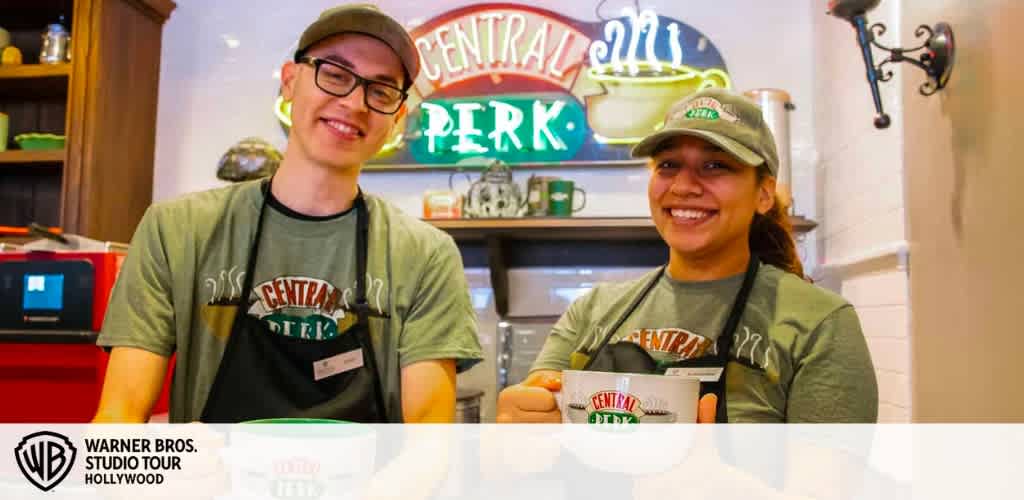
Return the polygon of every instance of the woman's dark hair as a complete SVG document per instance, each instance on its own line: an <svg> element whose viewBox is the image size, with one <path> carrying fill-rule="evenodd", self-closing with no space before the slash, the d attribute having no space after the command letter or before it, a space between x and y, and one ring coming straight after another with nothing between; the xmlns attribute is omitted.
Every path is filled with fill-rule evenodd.
<svg viewBox="0 0 1024 500"><path fill-rule="evenodd" d="M786 210L777 194L773 206L766 214L755 213L751 226L749 236L749 246L752 253L759 256L764 263L770 264L804 279L803 267L798 255L791 225ZM764 164L757 168L757 180L759 185L763 180L772 175Z"/></svg>

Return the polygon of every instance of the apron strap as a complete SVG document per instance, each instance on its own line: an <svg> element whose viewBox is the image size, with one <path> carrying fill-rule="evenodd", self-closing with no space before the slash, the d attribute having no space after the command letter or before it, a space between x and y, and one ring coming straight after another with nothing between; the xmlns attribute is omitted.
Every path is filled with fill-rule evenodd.
<svg viewBox="0 0 1024 500"><path fill-rule="evenodd" d="M250 247L241 293L239 300L239 314L247 314L247 309L248 301L252 291L255 267L258 259L259 245L264 224L266 208L268 204L272 182L272 177L261 182L261 189L263 196L260 207L254 236Z"/></svg>
<svg viewBox="0 0 1024 500"><path fill-rule="evenodd" d="M360 188L354 202L357 218L356 244L357 262L356 302L354 307L358 325L364 327L357 329L364 353L364 360L367 368L373 375L374 394L378 410L383 417L383 422L391 422L384 398L382 384L382 377L378 369L376 356L371 333L369 327L369 305L367 299L366 281L368 254L368 237L369 216L367 206Z"/></svg>
<svg viewBox="0 0 1024 500"><path fill-rule="evenodd" d="M751 255L741 288L737 294L725 325L716 342L716 356L718 363L723 369L718 381L709 383L710 388L718 397L716 412L716 423L728 423L728 418L726 400L726 382L727 366L731 349L734 342L734 335L744 311L760 265L760 259L755 255Z"/></svg>

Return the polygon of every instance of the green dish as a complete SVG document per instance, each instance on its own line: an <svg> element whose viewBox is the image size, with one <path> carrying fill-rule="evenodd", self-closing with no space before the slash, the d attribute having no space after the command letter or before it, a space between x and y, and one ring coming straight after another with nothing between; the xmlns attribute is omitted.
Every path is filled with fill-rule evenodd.
<svg viewBox="0 0 1024 500"><path fill-rule="evenodd" d="M66 137L62 135L35 133L26 133L15 136L14 140L22 150L50 150L61 149L65 147Z"/></svg>
<svg viewBox="0 0 1024 500"><path fill-rule="evenodd" d="M305 418L268 418L241 422L241 426L234 428L233 433L241 435L277 438L302 438L306 439L349 438L359 436L374 436L375 432L372 426L346 421L331 419Z"/></svg>
<svg viewBox="0 0 1024 500"><path fill-rule="evenodd" d="M311 418L268 418L242 422L242 424L351 424L352 422L331 419Z"/></svg>

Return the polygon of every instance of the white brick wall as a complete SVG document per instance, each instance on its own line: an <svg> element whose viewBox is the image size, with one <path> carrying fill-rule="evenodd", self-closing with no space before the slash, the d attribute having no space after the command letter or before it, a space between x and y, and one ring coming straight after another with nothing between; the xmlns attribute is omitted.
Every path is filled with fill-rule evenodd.
<svg viewBox="0 0 1024 500"><path fill-rule="evenodd" d="M830 263L850 261L906 240L904 197L903 140L900 117L901 103L899 71L891 82L882 84L883 104L895 123L888 130L880 131L873 127L874 111L862 61L853 30L847 23L823 14L819 5L815 5L812 18L815 53L815 134L823 192L819 247L824 254L825 273L833 272L840 292L856 307L875 366L879 389L879 422L909 422L911 417L909 313L907 273L899 268L897 259L884 259L867 266L829 267ZM890 29L882 41L899 41L899 1L888 1L871 14L870 22L884 21Z"/></svg>

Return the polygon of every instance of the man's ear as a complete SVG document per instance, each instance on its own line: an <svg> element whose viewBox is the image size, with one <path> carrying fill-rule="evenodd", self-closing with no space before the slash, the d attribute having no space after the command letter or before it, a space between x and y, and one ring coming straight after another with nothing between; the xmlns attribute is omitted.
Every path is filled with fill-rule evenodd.
<svg viewBox="0 0 1024 500"><path fill-rule="evenodd" d="M281 69L281 94L284 99L288 101L294 100L295 87L300 67L297 63L289 61L284 63Z"/></svg>
<svg viewBox="0 0 1024 500"><path fill-rule="evenodd" d="M776 198L775 194L776 190L776 177L767 177L761 181L758 189L757 212L763 215L769 212L774 205Z"/></svg>

